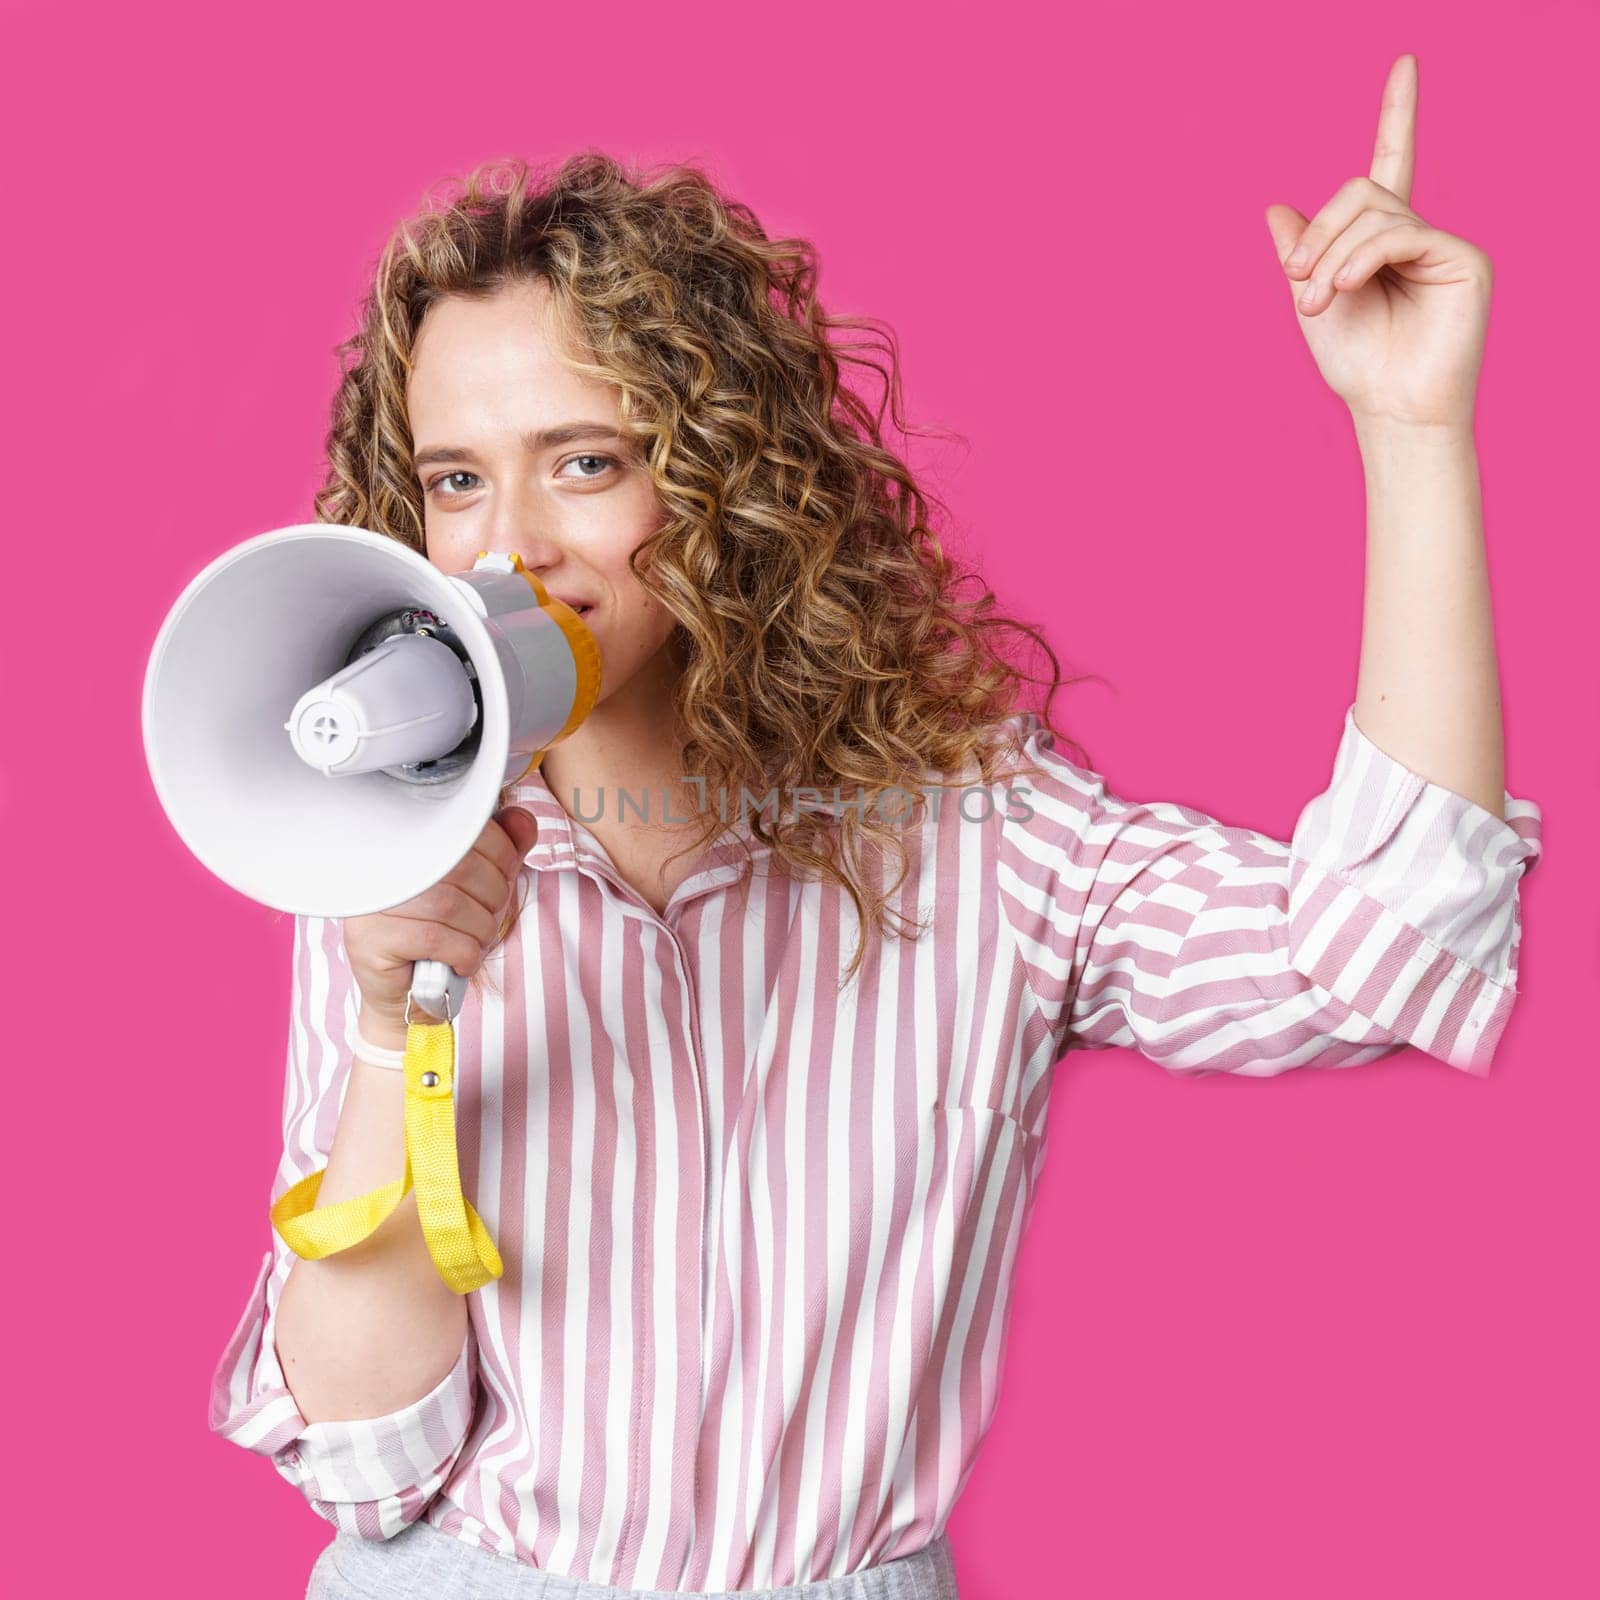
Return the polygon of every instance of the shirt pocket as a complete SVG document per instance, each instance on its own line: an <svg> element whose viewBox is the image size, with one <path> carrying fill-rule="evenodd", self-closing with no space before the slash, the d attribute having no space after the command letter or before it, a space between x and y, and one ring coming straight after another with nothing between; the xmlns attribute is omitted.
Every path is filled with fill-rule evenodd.
<svg viewBox="0 0 1600 1600"><path fill-rule="evenodd" d="M934 1171L947 1174L947 1188L960 1229L964 1226L974 1241L986 1247L1006 1244L1010 1229L1019 1221L1024 1226L1044 1157L1046 1134L1029 1129L1018 1117L994 1107L937 1103L932 1107Z"/></svg>

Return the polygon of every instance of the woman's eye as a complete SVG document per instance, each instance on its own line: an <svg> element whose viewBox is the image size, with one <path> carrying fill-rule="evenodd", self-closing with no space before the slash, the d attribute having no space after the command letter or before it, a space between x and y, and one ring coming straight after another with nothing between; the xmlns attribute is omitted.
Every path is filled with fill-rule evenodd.
<svg viewBox="0 0 1600 1600"><path fill-rule="evenodd" d="M602 470L598 472L580 472L577 476L581 478L593 478L603 475L603 468L616 465L615 459L604 455L586 454L571 458L564 466L569 466L581 463L602 463Z"/></svg>
<svg viewBox="0 0 1600 1600"><path fill-rule="evenodd" d="M427 486L427 492L434 493L438 491L440 486L451 479L476 477L473 473L463 470L459 470L440 475L429 482ZM457 491L451 491L440 496L446 498L454 497Z"/></svg>

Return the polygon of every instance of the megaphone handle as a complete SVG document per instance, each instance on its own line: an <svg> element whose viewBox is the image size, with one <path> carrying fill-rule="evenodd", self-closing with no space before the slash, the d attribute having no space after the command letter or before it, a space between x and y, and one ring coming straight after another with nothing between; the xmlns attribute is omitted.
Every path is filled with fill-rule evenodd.
<svg viewBox="0 0 1600 1600"><path fill-rule="evenodd" d="M469 980L456 974L447 963L431 960L415 962L409 997L437 1020L454 1019L461 1012Z"/></svg>

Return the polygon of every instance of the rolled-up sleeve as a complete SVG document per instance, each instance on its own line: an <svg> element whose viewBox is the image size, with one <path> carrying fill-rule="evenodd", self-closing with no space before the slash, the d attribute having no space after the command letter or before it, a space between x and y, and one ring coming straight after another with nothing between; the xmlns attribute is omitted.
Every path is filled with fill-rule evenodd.
<svg viewBox="0 0 1600 1600"><path fill-rule="evenodd" d="M1057 1050L1128 1047L1179 1073L1270 1076L1300 1065L1348 1067L1412 1047L1474 1075L1486 1075L1516 998L1520 939L1520 880L1541 854L1541 809L1506 792L1504 818L1411 770L1363 735L1350 706L1345 715L1329 786L1303 809L1289 841L1226 824L1180 803L1132 803L1110 792L1101 776L1056 751L1052 733L1032 713L1022 719L1023 755L1044 773L1013 778L999 846L1003 912L1032 1002L1039 1007Z"/></svg>
<svg viewBox="0 0 1600 1600"><path fill-rule="evenodd" d="M211 1378L208 1424L211 1431L269 1459L279 1474L301 1492L316 1513L342 1530L366 1538L389 1538L418 1519L445 1482L460 1454L472 1423L477 1354L471 1327L453 1368L433 1390L402 1410L372 1418L306 1423L284 1378L275 1347L276 1315L282 1289L296 1258L274 1229L272 1247L264 1254L245 1310L222 1353ZM283 1119L284 1149L269 1205L295 1183L326 1166L350 1069L344 1036L353 994L339 923L332 919L296 916L290 1038Z"/></svg>

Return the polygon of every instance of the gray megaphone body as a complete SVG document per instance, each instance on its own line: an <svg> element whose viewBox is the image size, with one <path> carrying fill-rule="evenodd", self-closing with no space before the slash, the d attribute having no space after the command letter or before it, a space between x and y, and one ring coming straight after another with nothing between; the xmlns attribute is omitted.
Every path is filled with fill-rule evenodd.
<svg viewBox="0 0 1600 1600"><path fill-rule="evenodd" d="M161 806L184 844L210 872L258 903L299 914L344 918L391 909L440 881L470 850L495 810L502 787L516 782L587 717L599 694L599 647L577 613L547 592L515 554L481 553L471 571L449 575L392 538L360 528L306 523L263 534L226 551L194 577L170 610L151 649L143 690L142 723L146 760ZM418 961L409 996L435 1020L458 1015L469 982L444 962Z"/></svg>

